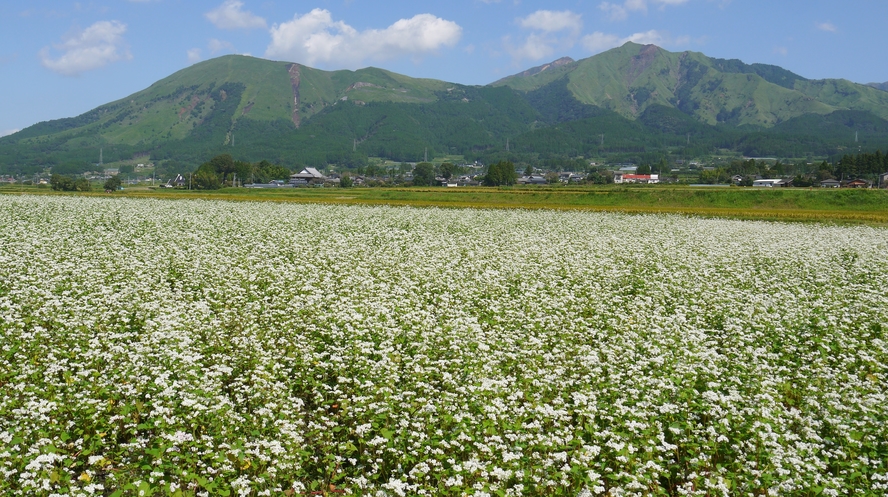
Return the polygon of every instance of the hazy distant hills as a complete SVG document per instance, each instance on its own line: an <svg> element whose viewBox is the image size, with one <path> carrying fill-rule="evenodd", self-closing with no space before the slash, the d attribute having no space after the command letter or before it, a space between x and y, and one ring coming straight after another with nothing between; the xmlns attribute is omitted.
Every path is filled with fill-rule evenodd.
<svg viewBox="0 0 888 497"><path fill-rule="evenodd" d="M886 83L870 83L867 85L884 91L888 91L888 82L884 82Z"/></svg>
<svg viewBox="0 0 888 497"><path fill-rule="evenodd" d="M481 159L506 152L524 154L523 158L656 154L700 155L727 148L749 154L801 156L835 154L850 146L888 149L888 91L842 80L810 80L779 67L713 58L694 52L672 53L655 46L629 44L580 61L563 58L480 87L410 77L371 67L355 71L323 71L297 64L233 55L205 61L180 71L139 92L76 117L40 123L0 139L0 172L36 171L49 164L63 170L93 167L102 148L105 162L142 155L188 168L205 161L217 153L227 152L242 160L267 160L292 167L333 163L356 167L372 155L399 161L418 161L426 154L446 153Z"/></svg>

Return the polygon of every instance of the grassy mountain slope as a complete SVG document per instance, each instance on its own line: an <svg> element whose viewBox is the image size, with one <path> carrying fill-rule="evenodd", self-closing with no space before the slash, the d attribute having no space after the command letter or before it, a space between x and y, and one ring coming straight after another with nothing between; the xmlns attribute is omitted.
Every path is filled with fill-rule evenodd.
<svg viewBox="0 0 888 497"><path fill-rule="evenodd" d="M542 84L554 81L562 77L572 71L577 62L568 57L564 57L550 63L539 66L526 70L521 73L501 79L491 84L490 86L508 86L518 90L526 91L537 88Z"/></svg>
<svg viewBox="0 0 888 497"><path fill-rule="evenodd" d="M434 103L443 92L458 86L441 81L411 78L375 68L368 68L357 71L323 71L296 64L232 55L205 61L179 71L128 97L99 107L80 116L40 123L0 140L0 161L13 164L20 162L55 164L65 162L97 162L99 149L103 148L106 162L138 154L149 154L161 158L207 153L236 143L239 138L265 142L269 146L275 146L312 118L338 103L349 101L359 105L377 102Z"/></svg>
<svg viewBox="0 0 888 497"><path fill-rule="evenodd" d="M268 160L293 168L305 165L320 166L331 163L354 167L373 155L400 161L420 161L427 151L476 157L503 152L509 139L512 152L550 156L678 153L688 158L727 148L750 155L834 155L851 147L888 148L888 92L842 80L809 80L776 66L713 58L694 52L672 53L654 46L628 44L581 61L564 58L503 79L487 87L470 87L442 81L412 78L373 67L354 71L322 71L301 65L242 56L227 56L202 62L164 78L144 90L72 118L40 123L0 140L0 172L42 171L44 167L60 165L82 170L92 168L102 148L106 163L139 155L189 168L225 151L244 161Z"/></svg>
<svg viewBox="0 0 888 497"><path fill-rule="evenodd" d="M518 75L498 81L495 85L506 85L520 91L536 90L552 83L559 77L567 77L569 90L581 102L609 109L629 118L636 118L652 105L663 105L676 108L707 124L726 123L767 127L807 113L827 114L837 110L863 110L888 119L888 93L863 85L859 85L842 80L809 80L776 66L757 64L746 65L738 60L715 59L693 52L672 53L652 45L628 44L560 68L558 74L545 72L528 76Z"/></svg>

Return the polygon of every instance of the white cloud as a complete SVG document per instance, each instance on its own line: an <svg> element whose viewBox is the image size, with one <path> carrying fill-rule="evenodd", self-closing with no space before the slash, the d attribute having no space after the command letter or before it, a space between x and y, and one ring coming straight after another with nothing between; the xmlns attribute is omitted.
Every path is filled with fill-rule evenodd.
<svg viewBox="0 0 888 497"><path fill-rule="evenodd" d="M617 4L604 1L598 7L608 15L612 21L625 20L631 12L647 12L647 4L646 0L625 0L624 4Z"/></svg>
<svg viewBox="0 0 888 497"><path fill-rule="evenodd" d="M522 27L529 29L548 32L568 31L575 32L579 32L582 28L582 16L569 11L559 11L539 10L522 19L518 19L518 24Z"/></svg>
<svg viewBox="0 0 888 497"><path fill-rule="evenodd" d="M689 0L624 0L623 4L617 3L612 3L605 1L599 4L599 8L607 14L611 20L616 21L625 20L631 13L636 12L647 13L649 4L657 6L662 10L667 6L674 6L686 3Z"/></svg>
<svg viewBox="0 0 888 497"><path fill-rule="evenodd" d="M837 28L833 23L829 22L825 22L823 23L819 23L816 25L818 29L828 32L837 32Z"/></svg>
<svg viewBox="0 0 888 497"><path fill-rule="evenodd" d="M84 30L66 36L62 43L55 44L54 48L62 53L58 57L52 58L49 47L44 47L39 53L43 66L53 71L68 76L76 76L83 72L103 67L107 64L121 60L130 60L132 56L125 44L123 35L126 31L126 25L117 21L99 21Z"/></svg>
<svg viewBox="0 0 888 497"><path fill-rule="evenodd" d="M0 131L0 137L2 137L10 135L16 133L22 129L11 129L9 130L4 130Z"/></svg>
<svg viewBox="0 0 888 497"><path fill-rule="evenodd" d="M202 56L202 50L199 48L193 48L188 50L187 51L187 58L190 63L195 63L201 60Z"/></svg>
<svg viewBox="0 0 888 497"><path fill-rule="evenodd" d="M598 32L583 37L582 44L585 49L592 54L597 53L613 48L621 46L628 42L638 43L643 45L652 44L662 47L667 46L680 46L690 44L693 40L688 36L682 36L675 38L671 37L667 32L656 30L649 30L649 31L634 33L628 36L622 38L617 35Z"/></svg>
<svg viewBox="0 0 888 497"><path fill-rule="evenodd" d="M267 24L264 18L255 15L249 12L242 10L243 2L238 0L226 0L218 7L205 14L208 20L220 29L241 29L266 28Z"/></svg>
<svg viewBox="0 0 888 497"><path fill-rule="evenodd" d="M522 27L534 31L520 42L514 42L511 36L503 37L503 44L505 51L509 53L517 66L522 60L537 61L553 55L558 50L566 50L575 45L577 38L583 27L582 16L570 11L559 11L539 10L523 18L517 20L517 24Z"/></svg>
<svg viewBox="0 0 888 497"><path fill-rule="evenodd" d="M207 44L207 50L210 56L216 56L219 52L237 53L233 44L227 41L214 38L210 38ZM192 48L186 51L189 62L194 63L203 59L203 50L200 48Z"/></svg>
<svg viewBox="0 0 888 497"><path fill-rule="evenodd" d="M622 40L623 43L630 42L646 45L651 44L659 46L667 44L667 40L664 34L656 30L650 30L645 32L635 33Z"/></svg>
<svg viewBox="0 0 888 497"><path fill-rule="evenodd" d="M234 46L229 42L221 40L215 39L209 39L208 47L212 54L215 54L221 51L234 51Z"/></svg>
<svg viewBox="0 0 888 497"><path fill-rule="evenodd" d="M621 45L620 39L617 35L611 34L607 34L600 32L595 32L584 37L582 41L583 47L588 51L592 53L598 53Z"/></svg>
<svg viewBox="0 0 888 497"><path fill-rule="evenodd" d="M525 39L523 44L517 46L512 44L511 38L506 37L502 40L506 49L512 57L516 64L520 61L525 59L535 61L548 57L554 54L555 46L556 41L547 36L533 33Z"/></svg>
<svg viewBox="0 0 888 497"><path fill-rule="evenodd" d="M420 14L408 19L401 19L385 29L371 29L359 32L342 21L334 21L329 11L317 8L302 16L297 15L290 21L271 27L272 40L264 55L270 58L292 60L311 65L317 63L334 63L357 67L365 61L390 59L406 55L417 56L434 52L444 47L453 47L461 37L462 28L454 22L445 20L429 14Z"/></svg>
<svg viewBox="0 0 888 497"><path fill-rule="evenodd" d="M788 48L784 46L775 46L773 50L774 53L780 55L784 56L788 55Z"/></svg>

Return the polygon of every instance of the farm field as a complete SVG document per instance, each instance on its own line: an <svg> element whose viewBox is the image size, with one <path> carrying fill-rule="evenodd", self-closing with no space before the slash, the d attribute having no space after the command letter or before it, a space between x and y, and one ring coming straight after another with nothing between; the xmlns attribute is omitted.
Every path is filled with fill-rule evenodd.
<svg viewBox="0 0 888 497"><path fill-rule="evenodd" d="M712 219L673 214L418 207L64 195L0 195L0 494L55 495L706 495L875 496L888 494L888 228Z"/></svg>
<svg viewBox="0 0 888 497"><path fill-rule="evenodd" d="M617 185L587 186L565 186L422 188L296 188L266 189L230 188L214 191L197 191L139 188L116 192L112 196L262 201L342 204L430 206L472 208L514 208L687 214L711 217L875 225L888 226L888 190L775 188L722 188L668 185ZM0 193L53 193L46 189L9 185L0 187ZM97 192L91 195L105 195Z"/></svg>
<svg viewBox="0 0 888 497"><path fill-rule="evenodd" d="M512 208L613 211L644 213L674 213L745 219L759 219L849 223L864 223L888 225L888 191L884 190L761 188L725 188L674 186L624 186L609 186L470 188L323 188L267 190L229 189L218 192L153 192L148 195L192 196L196 194L206 198L338 203L343 204L400 205L487 208Z"/></svg>

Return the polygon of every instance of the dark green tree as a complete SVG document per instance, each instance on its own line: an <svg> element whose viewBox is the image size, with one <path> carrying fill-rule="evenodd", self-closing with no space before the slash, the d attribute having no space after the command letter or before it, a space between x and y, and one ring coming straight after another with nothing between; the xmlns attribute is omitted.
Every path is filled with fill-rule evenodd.
<svg viewBox="0 0 888 497"><path fill-rule="evenodd" d="M353 181L351 177L348 173L344 173L340 179L340 187L345 188L351 188L353 185Z"/></svg>
<svg viewBox="0 0 888 497"><path fill-rule="evenodd" d="M75 189L74 184L74 179L68 176L64 176L59 174L52 174L50 178L50 185L53 191L72 191Z"/></svg>
<svg viewBox="0 0 888 497"><path fill-rule="evenodd" d="M79 178L74 181L74 190L81 192L87 192L91 191L92 187L90 181L85 178Z"/></svg>
<svg viewBox="0 0 888 497"><path fill-rule="evenodd" d="M592 170L587 176L586 181L595 184L608 184L613 183L614 179L613 177L613 173L609 171L602 171Z"/></svg>
<svg viewBox="0 0 888 497"><path fill-rule="evenodd" d="M424 162L416 165L413 172L413 184L416 186L429 186L434 185L435 177L434 167L432 163Z"/></svg>
<svg viewBox="0 0 888 497"><path fill-rule="evenodd" d="M105 181L103 186L104 190L109 191L117 191L122 186L122 182L119 176L115 175L109 178Z"/></svg>
<svg viewBox="0 0 888 497"><path fill-rule="evenodd" d="M193 174L192 181L193 188L200 190L215 190L221 188L221 182L219 176L213 172L210 168L205 168L202 166Z"/></svg>
<svg viewBox="0 0 888 497"><path fill-rule="evenodd" d="M263 160L255 166L253 181L265 183L274 180L287 180L292 173L291 170L279 165L272 164L266 160Z"/></svg>
<svg viewBox="0 0 888 497"><path fill-rule="evenodd" d="M254 167L252 163L241 161L235 161L232 172L232 182L235 178L239 184L247 183L250 182L254 171Z"/></svg>
<svg viewBox="0 0 888 497"><path fill-rule="evenodd" d="M497 186L514 185L517 179L517 175L514 164L510 161L501 161L489 166L488 171L484 178L483 184L487 186Z"/></svg>
<svg viewBox="0 0 888 497"><path fill-rule="evenodd" d="M440 171L441 175L444 179L449 180L453 176L455 169L454 164L447 162L440 164Z"/></svg>

